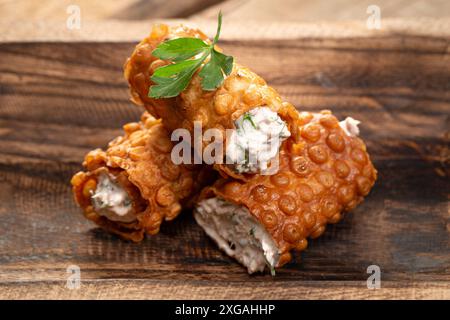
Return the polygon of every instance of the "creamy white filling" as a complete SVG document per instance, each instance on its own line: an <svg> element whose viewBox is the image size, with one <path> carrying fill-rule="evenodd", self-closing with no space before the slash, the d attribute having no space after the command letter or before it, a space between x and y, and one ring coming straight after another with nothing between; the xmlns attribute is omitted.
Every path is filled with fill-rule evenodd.
<svg viewBox="0 0 450 320"><path fill-rule="evenodd" d="M130 222L136 219L132 212L132 207L131 200L127 192L107 174L103 173L99 175L96 189L91 197L92 203L97 213L104 216L113 221Z"/></svg>
<svg viewBox="0 0 450 320"><path fill-rule="evenodd" d="M204 200L199 203L194 211L194 216L197 222L211 238L215 240L219 247L223 250L230 256L236 259L247 268L249 274L259 271L262 273L267 265L273 271L279 259L279 253L278 248L272 237L266 230L264 226L256 220L244 206L239 206L217 197Z"/></svg>
<svg viewBox="0 0 450 320"><path fill-rule="evenodd" d="M352 137L357 136L358 136L360 131L358 127L358 126L361 122L351 117L346 117L345 120L339 122L339 124L340 126L347 135Z"/></svg>
<svg viewBox="0 0 450 320"><path fill-rule="evenodd" d="M244 114L235 121L235 127L228 139L226 149L227 163L234 164L236 171L240 173L255 173L263 171L267 169L270 163L277 155L282 142L290 136L290 133L285 122L278 116L278 114L267 107L257 107Z"/></svg>

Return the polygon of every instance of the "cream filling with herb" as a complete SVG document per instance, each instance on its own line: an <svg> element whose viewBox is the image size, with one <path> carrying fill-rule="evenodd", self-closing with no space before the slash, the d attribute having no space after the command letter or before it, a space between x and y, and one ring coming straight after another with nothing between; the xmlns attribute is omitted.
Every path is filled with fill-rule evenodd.
<svg viewBox="0 0 450 320"><path fill-rule="evenodd" d="M274 268L279 259L279 253L278 248L272 237L266 230L250 213L247 208L234 204L217 197L201 201L197 206L194 212L194 216L197 222L211 238L215 240L219 247L223 250L230 256L236 259L247 268L249 274L259 271L263 272L266 266L274 273Z"/></svg>
<svg viewBox="0 0 450 320"><path fill-rule="evenodd" d="M358 136L360 131L359 130L358 126L361 122L351 117L346 117L345 120L339 122L339 124L340 126L347 135L353 137Z"/></svg>
<svg viewBox="0 0 450 320"><path fill-rule="evenodd" d="M132 211L132 207L131 200L127 192L107 174L103 173L99 175L97 186L91 197L92 203L97 213L108 218L110 221L131 222L135 220L136 218Z"/></svg>
<svg viewBox="0 0 450 320"><path fill-rule="evenodd" d="M227 142L226 155L228 164L234 164L235 170L240 173L254 173L261 172L267 169L270 163L277 155L282 142L290 136L290 133L285 122L277 114L267 107L257 107L244 114L235 121L235 125L236 129L232 131Z"/></svg>

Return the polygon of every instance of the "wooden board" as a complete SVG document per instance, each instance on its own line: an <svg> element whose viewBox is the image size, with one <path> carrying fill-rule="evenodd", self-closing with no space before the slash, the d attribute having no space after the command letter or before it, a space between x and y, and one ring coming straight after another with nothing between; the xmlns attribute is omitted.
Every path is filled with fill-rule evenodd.
<svg viewBox="0 0 450 320"><path fill-rule="evenodd" d="M372 0L341 0L337 1L321 0L310 1L288 0L183 0L126 0L118 1L98 0L94 1L88 0L47 0L35 1L31 0L11 1L0 1L0 21L13 18L17 21L36 21L43 22L65 20L68 15L66 10L70 5L77 4L80 8L83 21L103 21L115 19L119 19L127 21L168 18L187 18L191 19L204 18L216 19L219 9L223 12L226 21L278 21L310 22L359 20L364 21L368 18L367 9L370 5L376 4L381 10L382 19L391 18L441 18L449 16L450 4L447 0L429 0L425 2L421 0L377 0L375 4Z"/></svg>
<svg viewBox="0 0 450 320"><path fill-rule="evenodd" d="M310 1L288 0L281 0L277 1L269 0L229 0L209 7L195 15L195 17L210 18L215 18L220 8L227 20L231 19L238 21L249 19L263 21L272 20L281 21L298 21L315 23L325 21L337 21L360 20L364 21L368 18L367 8L371 5L376 5L380 8L382 19L391 18L401 18L405 19L430 17L428 18L440 18L449 16L450 3L445 0L429 0L425 2L420 0L410 0L406 1L398 0L377 0L376 2L369 0L341 0L337 1L321 0Z"/></svg>
<svg viewBox="0 0 450 320"><path fill-rule="evenodd" d="M146 20L152 18L172 18L187 17L213 5L219 4L222 0L185 0L181 1L153 0L129 0L115 1L99 0L95 1L87 0L78 0L74 2L70 0L42 0L38 2L31 0L23 0L19 1L0 1L0 19L7 19L13 17L18 21L35 21L64 20L68 17L67 8L72 5L77 5L80 9L83 20L105 20L112 19L135 20Z"/></svg>
<svg viewBox="0 0 450 320"><path fill-rule="evenodd" d="M174 222L165 224L159 235L138 244L124 242L101 231L83 219L72 199L69 182L71 175L81 168L80 162L88 150L104 145L119 132L120 125L139 118L141 110L130 103L121 65L133 49L134 43L82 42L2 43L0 49L0 298L289 298L293 299L344 298L450 298L449 201L450 54L448 37L428 37L411 34L391 34L382 36L348 37L341 39L330 37L302 37L285 40L222 41L222 47L228 52L260 74L288 100L302 110L331 109L338 117L351 116L362 121L362 133L379 173L379 180L367 200L340 223L329 227L322 237L310 243L308 250L296 256L293 262L278 271L276 277L265 275L248 276L241 266L220 252L195 223L188 212ZM381 266L381 290L370 290L366 288L367 267L373 264ZM70 264L81 267L81 289L71 291L65 287L68 276L66 269Z"/></svg>

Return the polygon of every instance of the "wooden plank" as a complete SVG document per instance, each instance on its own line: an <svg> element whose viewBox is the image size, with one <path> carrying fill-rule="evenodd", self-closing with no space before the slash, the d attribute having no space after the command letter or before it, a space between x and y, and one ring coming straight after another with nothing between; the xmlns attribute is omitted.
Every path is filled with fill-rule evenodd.
<svg viewBox="0 0 450 320"><path fill-rule="evenodd" d="M439 18L448 17L450 10L450 3L445 0L430 0L426 1L416 0L378 0L375 2L371 0L337 0L333 1L325 0L306 1L290 0L272 1L274 0L231 0L212 6L196 14L192 17L214 19L220 9L227 18L236 21L248 20L259 21L284 21L307 22L318 23L324 21L343 21L356 20L365 21L368 17L367 8L371 5L379 6L382 19L389 18Z"/></svg>
<svg viewBox="0 0 450 320"><path fill-rule="evenodd" d="M81 216L71 197L69 182L71 175L78 170L84 153L92 148L103 146L118 133L121 124L138 118L141 110L128 102L127 86L122 76L121 65L133 48L133 43L0 43L0 224L0 292L3 297L81 297L137 297L148 298L203 297L219 298L231 294L235 298L299 298L308 294L312 298L446 298L450 289L448 152L450 96L449 38L398 34L386 37L306 38L282 40L223 41L224 50L260 74L288 100L302 110L332 109L339 117L350 115L363 121L362 133L379 173L379 181L367 200L338 225L330 226L324 236L311 242L308 250L299 255L273 278L268 275L248 276L243 268L220 252L196 225L188 212L172 223L164 225L160 234L137 245L121 241L95 228ZM86 291L64 291L65 268L72 264L80 266ZM372 264L380 265L383 280L393 288L372 291L364 287L367 277L366 268Z"/></svg>
<svg viewBox="0 0 450 320"><path fill-rule="evenodd" d="M40 1L24 0L16 1L2 0L0 4L0 21L13 17L17 21L38 21L65 20L67 16L67 6L75 4L79 6L83 20L100 21L114 19L133 20L179 18L204 18L215 19L219 10L223 12L228 20L240 21L244 20L261 21L283 21L310 22L356 20L366 20L368 16L366 12L368 6L375 4L380 7L382 19L387 18L439 18L448 17L450 6L449 2L445 0L430 0L426 1L416 0L377 0L376 3L370 0L340 0L336 1L319 0L313 1L281 0L277 1L269 0L185 0L181 1L149 0L95 1L87 0L77 0L76 2L68 0L46 0Z"/></svg>
<svg viewBox="0 0 450 320"><path fill-rule="evenodd" d="M302 23L295 21L259 21L243 20L239 21L229 20L225 15L221 35L221 40L254 40L267 39L290 40L299 38L338 39L345 39L357 37L362 37L374 39L382 37L397 36L402 34L429 37L450 37L450 18L432 19L428 18L414 19L383 19L382 30L368 30L365 20L336 22ZM25 20L18 24L16 19L10 17L0 20L0 42L71 41L116 42L139 41L149 34L151 27L153 23L165 23L173 25L184 24L194 27L198 27L212 38L216 32L217 24L216 19L197 18L193 19L153 19L145 22L110 20L105 21L83 20L80 29L67 29L65 20L51 20L41 21ZM243 33L242 30L250 30Z"/></svg>
<svg viewBox="0 0 450 320"><path fill-rule="evenodd" d="M269 281L261 283L249 282L245 284L232 282L209 283L199 282L183 284L175 281L161 281L143 280L115 279L116 280L82 281L79 289L67 289L65 281L6 283L0 284L0 299L162 299L166 300L181 299L199 299L203 300L216 299L263 299L308 300L325 299L329 300L348 299L362 299L366 300L385 299L450 299L449 283L417 283L406 286L394 282L383 284L381 289L367 289L364 283L327 281L322 282L294 281L284 284L279 284Z"/></svg>
<svg viewBox="0 0 450 320"><path fill-rule="evenodd" d="M17 21L63 21L68 17L67 8L72 5L76 5L79 7L82 19L91 21L96 20L120 19L133 20L141 20L153 18L159 18L161 19L186 17L223 1L224 0L189 0L177 1L155 0L137 0L105 1L77 0L76 2L69 0L45 0L41 1L25 0L18 1L0 1L0 20L12 17Z"/></svg>
<svg viewBox="0 0 450 320"><path fill-rule="evenodd" d="M111 18L131 20L139 19L141 20L153 18L184 18L203 10L213 5L217 5L223 2L223 0L188 0L178 1L156 0L149 1L147 0L137 0L126 8L120 12L116 12Z"/></svg>

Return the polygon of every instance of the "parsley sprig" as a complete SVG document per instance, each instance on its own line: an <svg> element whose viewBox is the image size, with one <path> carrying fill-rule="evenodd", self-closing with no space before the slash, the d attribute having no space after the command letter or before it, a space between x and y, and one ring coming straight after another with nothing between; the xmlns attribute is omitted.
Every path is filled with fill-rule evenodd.
<svg viewBox="0 0 450 320"><path fill-rule="evenodd" d="M231 73L233 66L233 57L226 55L215 50L214 46L219 40L222 22L222 15L219 11L217 32L211 44L207 44L203 40L196 38L179 38L162 42L152 53L153 56L163 60L168 60L173 63L156 69L151 79L155 84L150 87L149 93L149 97L154 98L169 98L177 96L187 87L193 75L202 65L207 58L210 57L209 61L204 65L199 73L203 90L211 91L214 90L222 84L226 76Z"/></svg>

